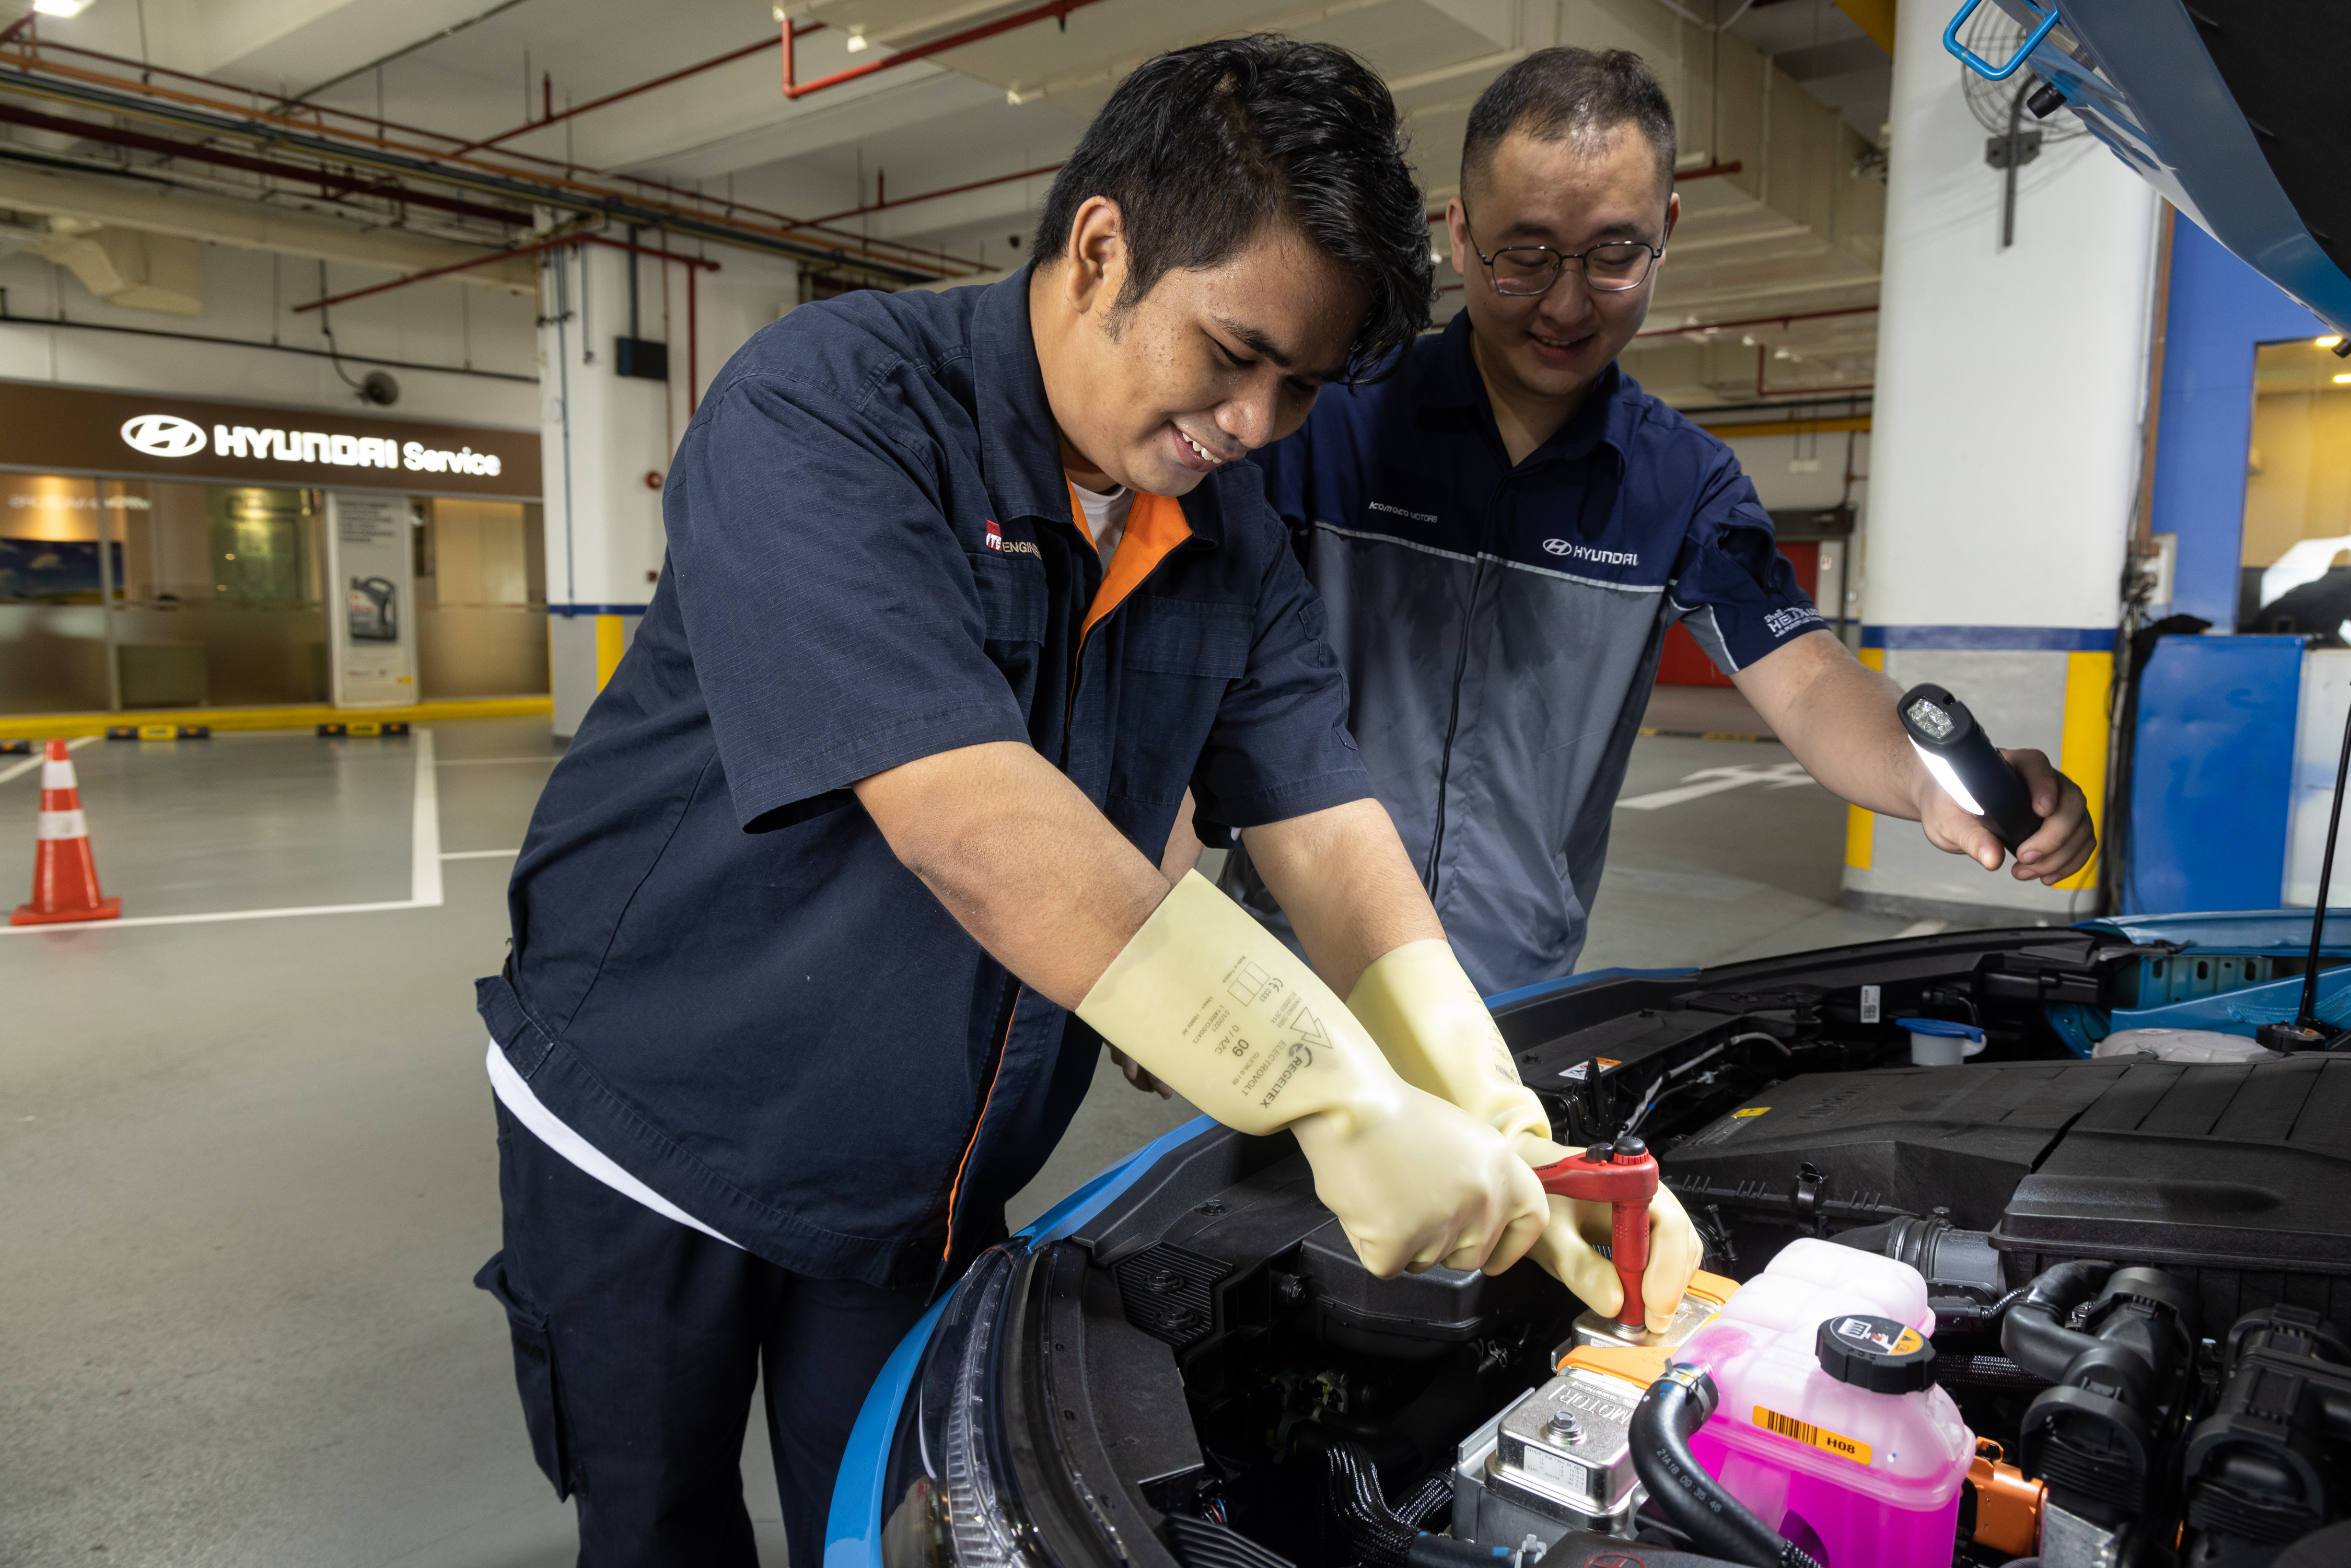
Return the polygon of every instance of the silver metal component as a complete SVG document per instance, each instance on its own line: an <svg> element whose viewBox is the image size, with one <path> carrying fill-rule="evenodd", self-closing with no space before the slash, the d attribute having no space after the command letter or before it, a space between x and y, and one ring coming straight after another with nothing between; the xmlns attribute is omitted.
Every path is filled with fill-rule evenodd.
<svg viewBox="0 0 2351 1568"><path fill-rule="evenodd" d="M1570 1351L1581 1345L1605 1348L1674 1346L1683 1343L1720 1310L1716 1304L1695 1295L1686 1295L1667 1331L1653 1334L1645 1328L1634 1328L1588 1309L1575 1318L1572 1338L1554 1350L1553 1365L1559 1364Z"/></svg>
<svg viewBox="0 0 2351 1568"><path fill-rule="evenodd" d="M1455 1474L1451 1533L1458 1540L1512 1550L1520 1562L1530 1562L1572 1530L1630 1536L1634 1514L1646 1494L1636 1482L1621 1489L1615 1465L1602 1465L1603 1489L1617 1496L1614 1509L1594 1509L1589 1490L1557 1487L1499 1458L1506 1426L1514 1429L1508 1438L1514 1452L1524 1454L1531 1436L1549 1433L1553 1414L1569 1412L1584 1437L1573 1451L1581 1463L1598 1448L1598 1427L1583 1400L1599 1404L1586 1385L1564 1377L1521 1396L1460 1445ZM1536 1437L1534 1450L1552 1464L1569 1464L1554 1438ZM1620 1431L1614 1441L1614 1457L1623 1464L1629 1454ZM1638 1395L1622 1385L1624 1396L1604 1402L1625 1406ZM1613 1381L1584 1373L1578 1377L1604 1383Z"/></svg>
<svg viewBox="0 0 2351 1568"><path fill-rule="evenodd" d="M1561 1375L1508 1413L1498 1427L1496 1450L1488 1464L1487 1484L1528 1509L1585 1528L1625 1512L1637 1484L1630 1458L1629 1427L1639 1392L1622 1380L1577 1367Z"/></svg>
<svg viewBox="0 0 2351 1568"><path fill-rule="evenodd" d="M2119 1532L2081 1518L2053 1504L2045 1505L2042 1516L2041 1559L2043 1568L2114 1568L2120 1562L2122 1544Z"/></svg>

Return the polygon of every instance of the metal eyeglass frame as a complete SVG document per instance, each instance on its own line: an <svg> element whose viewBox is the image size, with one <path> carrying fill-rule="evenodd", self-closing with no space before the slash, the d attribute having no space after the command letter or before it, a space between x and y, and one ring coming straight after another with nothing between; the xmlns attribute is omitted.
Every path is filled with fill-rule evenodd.
<svg viewBox="0 0 2351 1568"><path fill-rule="evenodd" d="M1471 249L1487 269L1497 293L1511 299L1540 298L1557 283L1567 261L1577 262L1586 287L1595 293L1615 294L1635 290L1650 279L1666 249L1639 241L1613 241L1593 246L1582 253L1564 253L1547 246L1499 247L1490 257L1479 247L1464 205L1463 212L1465 232L1468 235ZM1595 251L1617 246L1634 246L1649 251L1649 262L1639 277L1622 285L1602 285L1593 281L1583 259ZM1513 251L1536 251L1547 256L1551 262L1551 276L1540 288L1524 292L1505 288L1494 268L1496 259Z"/></svg>

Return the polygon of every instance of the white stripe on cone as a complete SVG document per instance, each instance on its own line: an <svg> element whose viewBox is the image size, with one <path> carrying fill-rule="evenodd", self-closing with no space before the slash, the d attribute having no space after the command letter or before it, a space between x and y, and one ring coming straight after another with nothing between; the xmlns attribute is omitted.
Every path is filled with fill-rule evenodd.
<svg viewBox="0 0 2351 1568"><path fill-rule="evenodd" d="M37 813L37 841L58 841L82 839L88 836L85 814L80 809L64 811L40 811Z"/></svg>
<svg viewBox="0 0 2351 1568"><path fill-rule="evenodd" d="M45 790L67 789L78 788L74 764L70 759L59 760L45 760L43 764L41 788Z"/></svg>

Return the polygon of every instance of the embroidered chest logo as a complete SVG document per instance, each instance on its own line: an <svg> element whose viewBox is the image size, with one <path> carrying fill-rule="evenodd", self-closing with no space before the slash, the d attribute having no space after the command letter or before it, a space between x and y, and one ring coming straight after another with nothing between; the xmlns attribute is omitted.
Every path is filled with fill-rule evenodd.
<svg viewBox="0 0 2351 1568"><path fill-rule="evenodd" d="M1554 556L1570 558L1599 564L1636 567L1641 563L1638 552L1600 549L1562 538L1552 538L1542 540L1542 549Z"/></svg>
<svg viewBox="0 0 2351 1568"><path fill-rule="evenodd" d="M985 533L984 545L991 552L1030 556L1041 559L1041 552L1035 543L1018 540L1005 541L998 523L992 519L984 519Z"/></svg>

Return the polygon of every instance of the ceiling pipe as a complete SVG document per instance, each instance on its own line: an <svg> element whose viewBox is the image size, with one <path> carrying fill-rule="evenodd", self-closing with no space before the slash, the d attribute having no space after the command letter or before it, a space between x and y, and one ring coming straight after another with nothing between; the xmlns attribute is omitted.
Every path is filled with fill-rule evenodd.
<svg viewBox="0 0 2351 1568"><path fill-rule="evenodd" d="M0 103L0 120L106 144L317 185L328 200L362 193L485 221L526 227L534 221L528 211L485 206L456 197L414 190L268 159L254 157L201 144L183 142L108 125L45 114ZM114 172L93 166L89 172L97 175Z"/></svg>
<svg viewBox="0 0 2351 1568"><path fill-rule="evenodd" d="M712 214L705 198L657 201L567 175L533 175L472 158L448 155L361 131L332 135L295 120L143 82L128 81L38 58L22 50L0 49L0 64L16 66L25 76L0 78L0 89L90 106L211 136L222 136L521 200L834 267L843 267L896 283L957 276L957 264L882 253L866 242L841 243L791 232L807 226L795 222L774 229L744 222L729 210Z"/></svg>
<svg viewBox="0 0 2351 1568"><path fill-rule="evenodd" d="M551 95L544 117L481 141L465 143L455 150L455 156L494 147L510 139L559 123L778 46L778 38L765 38L756 43L726 52L683 68L556 113L551 110ZM821 22L789 27L791 34L796 37L824 27Z"/></svg>
<svg viewBox="0 0 2351 1568"><path fill-rule="evenodd" d="M686 265L690 273L701 270L720 271L720 265L704 258L575 232L526 246L504 249L484 256L409 275L402 278L290 307L292 314L319 310L504 260L522 257L573 245L595 245Z"/></svg>
<svg viewBox="0 0 2351 1568"><path fill-rule="evenodd" d="M1063 165L1059 162L1044 166L895 199L882 201L810 220L811 224L827 224L848 218L922 203L999 184L1042 176L1056 172Z"/></svg>
<svg viewBox="0 0 2351 1568"><path fill-rule="evenodd" d="M807 83L798 82L792 41L794 31L787 21L783 34L783 96L790 101L803 97L1050 18L1059 20L1065 31L1068 14L1099 0L1049 0L1046 4L902 50L883 58L838 71Z"/></svg>
<svg viewBox="0 0 2351 1568"><path fill-rule="evenodd" d="M201 105L234 117L251 117L316 132L323 138L345 137L366 147L397 149L386 132L451 144L446 148L419 145L404 149L428 161L455 156L459 138L439 131L313 103L299 104L300 120L256 109L259 95L240 85L78 47L50 43L44 47L51 53L65 52L139 73L138 81L55 65L38 56L25 63L28 70L64 74L75 79L130 89L149 96ZM796 217L743 201L718 202L701 193L634 174L622 173L602 177L685 204L724 207L730 220L737 212L765 219L786 230L813 227ZM938 265L932 253L892 241L872 241L844 233L839 238L857 242L848 251L869 256L877 253L859 246L875 245L909 255L887 258L941 276L960 276L955 265ZM150 112L142 117L208 135L240 135L246 140L281 149L291 143L285 135L257 135L240 122L226 126ZM0 88L81 102L124 114L140 114L138 106L120 99L48 93L0 78ZM565 173L561 183L573 183L571 165L503 145L495 155ZM230 96L225 100L155 88L147 78L159 74ZM421 175L475 189L490 189L477 181L458 180L427 167ZM350 147L329 140L328 153L303 147L313 155L350 158ZM467 160L468 167L512 174L528 182L535 176ZM390 194L395 199L416 199L415 193L397 185ZM329 118L350 123L350 131L328 125Z"/></svg>
<svg viewBox="0 0 2351 1568"><path fill-rule="evenodd" d="M1635 334L1637 339L1696 333L1739 327L1777 324L1785 329L1791 322L1834 318L1879 312L1879 305L1867 306L1697 323L1684 326L1648 329Z"/></svg>

